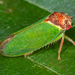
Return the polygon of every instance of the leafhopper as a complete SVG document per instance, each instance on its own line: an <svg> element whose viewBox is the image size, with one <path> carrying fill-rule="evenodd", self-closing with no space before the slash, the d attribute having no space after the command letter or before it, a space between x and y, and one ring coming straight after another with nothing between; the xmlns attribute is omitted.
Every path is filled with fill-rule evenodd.
<svg viewBox="0 0 75 75"><path fill-rule="evenodd" d="M75 45L75 43L72 39L65 35L65 31L70 29L71 27L71 22L72 24L71 18L73 17L68 15L68 14L61 12L55 12L51 14L32 25L12 34L4 39L0 42L0 53L5 56L12 57L14 57L24 55L25 57L30 54L39 49L45 46L50 44L51 43L55 42L60 39L61 39L60 48L59 46L58 55L58 60L62 59L60 57L61 50L63 45L64 39L64 38L71 42Z"/></svg>

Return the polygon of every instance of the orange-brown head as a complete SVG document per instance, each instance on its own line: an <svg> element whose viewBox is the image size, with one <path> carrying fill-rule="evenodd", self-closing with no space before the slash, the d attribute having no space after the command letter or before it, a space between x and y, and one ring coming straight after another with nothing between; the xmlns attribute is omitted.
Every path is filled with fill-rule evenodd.
<svg viewBox="0 0 75 75"><path fill-rule="evenodd" d="M63 12L55 12L53 13L44 21L49 22L50 22L54 24L55 25L59 26L63 29L69 30L71 27L72 20L71 22L71 20L72 16L70 16L67 14Z"/></svg>

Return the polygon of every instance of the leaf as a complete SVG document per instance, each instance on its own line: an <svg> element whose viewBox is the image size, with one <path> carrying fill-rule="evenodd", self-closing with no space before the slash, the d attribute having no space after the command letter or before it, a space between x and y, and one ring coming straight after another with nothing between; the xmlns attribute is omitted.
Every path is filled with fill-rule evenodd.
<svg viewBox="0 0 75 75"><path fill-rule="evenodd" d="M65 40L62 50L61 55L61 60L59 61L58 62L57 57L59 55L57 55L60 43L60 41L59 41L52 45L49 46L51 47L44 48L40 50L35 51L32 55L30 55L26 58L22 57L24 56L12 58L5 57L1 55L0 56L0 75L21 75L19 74L24 75L51 75L49 74L54 75L74 75L75 73L74 68L75 70L75 46L71 43L69 41ZM19 30L32 24L36 22L42 18L48 15L49 15L50 11L57 11L61 12L59 11L65 12L74 17L73 22L74 24L75 22L75 16L74 12L75 12L74 8L75 2L72 2L75 0L67 0L69 1L64 0L59 2L55 0L44 0L41 2L40 0L36 0L32 1L27 0L28 1L29 1L29 2L24 1L26 0L24 0L4 0L0 1L0 41L9 35ZM66 36L67 35L73 39L75 42L74 37L75 39L75 31L74 26L73 28L66 32ZM34 5L34 1L36 1L35 3ZM28 3L30 2L31 2L32 3ZM72 7L71 5L72 3ZM64 7L61 7L62 6Z"/></svg>
<svg viewBox="0 0 75 75"><path fill-rule="evenodd" d="M37 7L43 8L43 9L48 11L51 12L63 12L67 13L72 16L73 16L73 22L75 22L75 9L74 11L75 7L75 0L66 0L68 1L64 0L58 0L60 1L54 0L42 0L44 1L36 0L24 0L27 1L33 4L39 6Z"/></svg>

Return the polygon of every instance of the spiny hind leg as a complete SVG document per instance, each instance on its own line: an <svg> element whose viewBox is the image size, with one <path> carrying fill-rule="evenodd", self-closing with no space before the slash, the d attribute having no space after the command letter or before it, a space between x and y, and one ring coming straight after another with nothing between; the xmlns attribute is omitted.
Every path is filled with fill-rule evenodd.
<svg viewBox="0 0 75 75"><path fill-rule="evenodd" d="M26 56L29 55L33 53L32 51L31 53L25 54L24 57L28 57Z"/></svg>

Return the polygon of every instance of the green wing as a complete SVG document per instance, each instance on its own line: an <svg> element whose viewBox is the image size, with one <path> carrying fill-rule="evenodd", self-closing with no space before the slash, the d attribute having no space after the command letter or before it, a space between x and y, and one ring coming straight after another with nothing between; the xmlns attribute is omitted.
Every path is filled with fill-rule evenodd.
<svg viewBox="0 0 75 75"><path fill-rule="evenodd" d="M45 22L40 22L42 23L39 23L35 25L33 25L29 27L14 35L14 37L9 41L8 42L1 51L1 52L3 55L12 57L17 56L23 55L29 53L30 53L37 50L38 49L39 49L44 46L51 42L52 40L53 42L53 38L55 38L58 34L59 36L60 31L59 28L50 24ZM57 40L62 37L60 36Z"/></svg>

